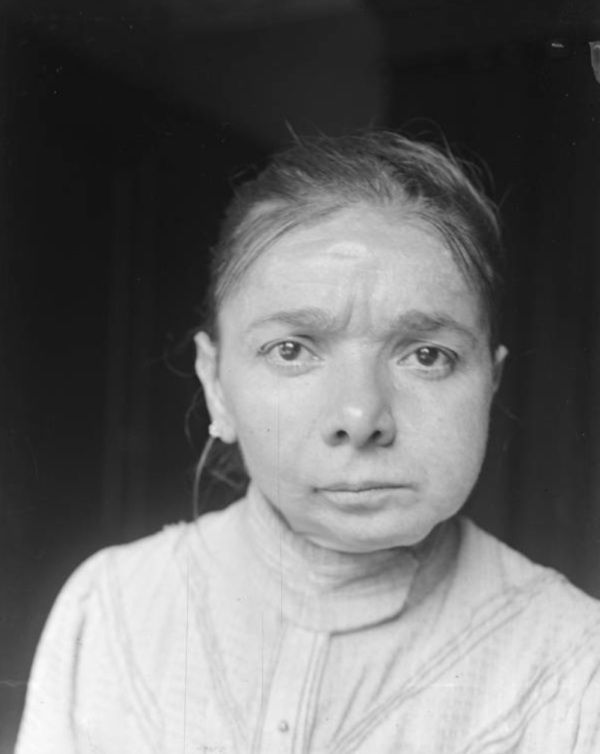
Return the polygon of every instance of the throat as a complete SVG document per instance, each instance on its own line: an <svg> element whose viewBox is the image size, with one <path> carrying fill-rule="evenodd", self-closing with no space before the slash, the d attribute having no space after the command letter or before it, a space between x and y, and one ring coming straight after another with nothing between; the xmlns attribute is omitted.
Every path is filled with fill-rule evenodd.
<svg viewBox="0 0 600 754"><path fill-rule="evenodd" d="M248 535L247 545L257 570L257 577L263 580L265 598L277 605L285 619L314 630L337 631L354 629L378 623L398 615L405 608L417 573L430 552L435 550L439 532L416 548L396 548L366 553L344 553L320 546L293 531L282 516L255 486L251 485L245 500L245 526Z"/></svg>

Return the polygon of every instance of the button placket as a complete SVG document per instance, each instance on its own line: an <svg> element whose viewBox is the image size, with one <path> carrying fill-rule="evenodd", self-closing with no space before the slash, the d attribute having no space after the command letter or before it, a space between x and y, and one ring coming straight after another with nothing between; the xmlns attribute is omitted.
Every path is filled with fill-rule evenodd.
<svg viewBox="0 0 600 754"><path fill-rule="evenodd" d="M308 692L316 680L316 675L320 676L321 665L319 658L326 642L326 636L295 627L290 627L280 652L276 668L268 694L268 700L264 711L262 731L254 750L255 754L299 754L307 750L305 739L310 732L310 712L313 693Z"/></svg>

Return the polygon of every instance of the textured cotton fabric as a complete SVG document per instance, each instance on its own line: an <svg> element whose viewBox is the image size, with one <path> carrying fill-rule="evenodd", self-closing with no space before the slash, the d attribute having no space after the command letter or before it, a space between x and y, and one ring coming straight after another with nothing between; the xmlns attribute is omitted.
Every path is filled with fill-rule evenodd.
<svg viewBox="0 0 600 754"><path fill-rule="evenodd" d="M102 551L80 566L64 588L46 625L33 668L16 754L132 753L303 754L393 754L598 754L600 750L600 606L553 571L536 566L462 518L444 523L419 548L350 556L321 549L294 535L262 496L252 488L246 498L222 512L205 515L197 523L177 525L136 543Z"/></svg>

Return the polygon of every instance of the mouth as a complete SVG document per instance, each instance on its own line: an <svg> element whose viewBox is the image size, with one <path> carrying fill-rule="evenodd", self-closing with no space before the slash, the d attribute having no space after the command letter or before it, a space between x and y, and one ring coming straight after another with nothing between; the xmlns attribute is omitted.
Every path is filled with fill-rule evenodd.
<svg viewBox="0 0 600 754"><path fill-rule="evenodd" d="M374 481L357 483L346 483L324 487L320 489L321 494L330 502L339 508L350 509L357 512L363 511L367 512L375 508L397 503L405 494L410 489L409 485L394 483L385 483Z"/></svg>
<svg viewBox="0 0 600 754"><path fill-rule="evenodd" d="M339 492L358 493L371 491L407 489L410 485L393 482L372 481L367 481L355 483L343 483L325 486L322 489L327 492Z"/></svg>

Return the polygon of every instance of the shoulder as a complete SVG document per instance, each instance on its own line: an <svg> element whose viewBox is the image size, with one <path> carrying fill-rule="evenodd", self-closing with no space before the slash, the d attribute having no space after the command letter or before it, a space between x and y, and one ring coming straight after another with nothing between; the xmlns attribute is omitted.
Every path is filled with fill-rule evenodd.
<svg viewBox="0 0 600 754"><path fill-rule="evenodd" d="M230 549L231 534L238 524L238 506L235 504L226 510L206 514L196 521L169 525L159 532L129 543L107 547L90 556L76 569L63 586L55 605L54 612L64 607L73 616L82 610L90 612L94 605L102 605L103 614L116 611L136 622L143 622L150 612L156 617L162 609L166 610L178 600L186 598L190 577L198 582L215 566L219 554Z"/></svg>
<svg viewBox="0 0 600 754"><path fill-rule="evenodd" d="M205 521L171 525L159 532L130 543L105 548L87 558L68 578L55 601L45 625L36 655L37 675L73 677L92 656L95 663L108 667L111 663L136 654L149 660L164 653L164 639L167 635L175 640L185 626L177 617L186 612L192 578L196 578L207 559L200 554L203 548L200 530L213 527L221 514L208 514Z"/></svg>
<svg viewBox="0 0 600 754"><path fill-rule="evenodd" d="M457 643L477 668L476 676L485 675L491 693L487 702L491 709L504 700L509 709L502 721L520 720L515 730L530 726L530 734L539 744L524 744L528 751L547 750L551 732L563 742L551 751L597 752L600 736L600 602L576 587L555 570L536 564L464 518L460 522L460 547L449 599L453 613L461 612Z"/></svg>
<svg viewBox="0 0 600 754"><path fill-rule="evenodd" d="M477 615L484 616L495 615L498 622L504 626L502 636L509 641L525 642L532 652L537 647L539 651L557 659L561 652L573 660L578 652L577 647L600 664L600 602L576 587L563 575L552 569L535 563L480 528L470 520L462 518L460 522L461 542L457 566L455 583L469 595L470 606Z"/></svg>
<svg viewBox="0 0 600 754"><path fill-rule="evenodd" d="M588 595L570 583L566 577L553 569L536 563L485 531L468 518L462 517L459 520L461 542L459 565L480 586L484 583L501 591L522 590L526 591L534 589L544 595L551 594L556 598L574 600L593 613L600 613L600 601Z"/></svg>
<svg viewBox="0 0 600 754"><path fill-rule="evenodd" d="M59 599L74 599L81 602L88 601L94 592L116 582L121 584L128 591L135 592L140 588L144 589L171 563L173 556L191 534L190 530L193 524L179 524L168 527L157 533L126 544L114 545L100 550L86 559L69 577L61 591Z"/></svg>

